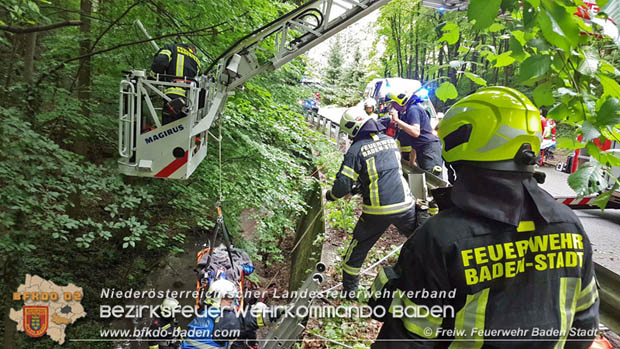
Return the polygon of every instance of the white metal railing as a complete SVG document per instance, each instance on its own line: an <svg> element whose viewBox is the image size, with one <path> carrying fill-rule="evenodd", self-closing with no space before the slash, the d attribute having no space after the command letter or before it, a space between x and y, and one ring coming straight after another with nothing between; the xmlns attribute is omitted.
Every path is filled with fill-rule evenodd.
<svg viewBox="0 0 620 349"><path fill-rule="evenodd" d="M306 119L311 125L320 130L331 140L337 142L348 139L347 134L340 132L340 128L339 124L334 122L330 119L326 117L321 115L317 112L312 111L308 111L304 114L306 115Z"/></svg>

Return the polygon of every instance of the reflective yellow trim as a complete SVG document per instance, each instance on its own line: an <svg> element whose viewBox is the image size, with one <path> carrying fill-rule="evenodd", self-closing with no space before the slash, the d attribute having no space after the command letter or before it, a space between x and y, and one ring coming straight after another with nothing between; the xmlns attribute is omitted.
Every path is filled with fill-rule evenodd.
<svg viewBox="0 0 620 349"><path fill-rule="evenodd" d="M169 323L167 324L160 329L164 330L168 328L171 327L171 324Z"/></svg>
<svg viewBox="0 0 620 349"><path fill-rule="evenodd" d="M585 289L581 290L577 299L576 307L575 312L580 312L588 309L595 303L599 296L598 291L596 284L596 281L593 277L592 280Z"/></svg>
<svg viewBox="0 0 620 349"><path fill-rule="evenodd" d="M263 317L262 311L261 311L256 318L256 321L259 328L265 326L264 322Z"/></svg>
<svg viewBox="0 0 620 349"><path fill-rule="evenodd" d="M518 226L517 228L517 232L523 232L534 231L535 229L535 225L533 221L520 221Z"/></svg>
<svg viewBox="0 0 620 349"><path fill-rule="evenodd" d="M360 273L361 268L357 268L347 265L348 260L349 261L354 248L357 246L358 242L356 239L352 239L347 249L347 251L343 259L342 266L343 271L351 275L359 275Z"/></svg>
<svg viewBox="0 0 620 349"><path fill-rule="evenodd" d="M378 179L379 179L375 163L375 159L376 158L372 157L366 160L368 173L370 182L369 186L371 207L379 207L380 205L378 189Z"/></svg>
<svg viewBox="0 0 620 349"><path fill-rule="evenodd" d="M360 274L361 268L357 268L349 266L350 265L343 264L342 267L343 271L348 274L354 276L356 276Z"/></svg>
<svg viewBox="0 0 620 349"><path fill-rule="evenodd" d="M166 49L165 49L161 51L160 50L160 54L166 55L168 58L168 60L171 60L171 51Z"/></svg>
<svg viewBox="0 0 620 349"><path fill-rule="evenodd" d="M181 54L177 54L176 71L176 76L183 76L184 64L184 58L185 56Z"/></svg>
<svg viewBox="0 0 620 349"><path fill-rule="evenodd" d="M358 174L351 168L345 165L344 164L341 173L343 175L355 181L357 181L359 174Z"/></svg>
<svg viewBox="0 0 620 349"><path fill-rule="evenodd" d="M370 134L372 139L375 141L379 141L381 139L374 133L372 133Z"/></svg>
<svg viewBox="0 0 620 349"><path fill-rule="evenodd" d="M376 215L385 215L398 213L403 212L409 209L414 205L414 201L408 196L408 201L401 203L388 205L378 206L367 205L363 205L362 210L364 213Z"/></svg>
<svg viewBox="0 0 620 349"><path fill-rule="evenodd" d="M176 87L170 87L165 90L165 94L172 94L179 95L185 97L186 95L186 93L185 89Z"/></svg>
<svg viewBox="0 0 620 349"><path fill-rule="evenodd" d="M348 246L347 250L343 259L343 264L346 264L349 260L352 253L354 247L357 246L358 242L356 239L352 239Z"/></svg>
<svg viewBox="0 0 620 349"><path fill-rule="evenodd" d="M382 291L384 287L387 283L388 282L388 278L385 272L385 268L381 268L371 286L371 296L375 299L377 299L377 293Z"/></svg>
<svg viewBox="0 0 620 349"><path fill-rule="evenodd" d="M559 302L559 307L561 323L560 331L561 335L554 348L564 348L566 340L571 328L576 307L577 297L577 293L581 286L581 279L573 277L564 277L560 279Z"/></svg>
<svg viewBox="0 0 620 349"><path fill-rule="evenodd" d="M200 64L200 63L198 59L191 51L179 46L177 46L177 52L184 55L188 56L194 60L199 66Z"/></svg>
<svg viewBox="0 0 620 349"><path fill-rule="evenodd" d="M156 345L152 345L147 348L151 349L159 349L159 345L157 343Z"/></svg>
<svg viewBox="0 0 620 349"><path fill-rule="evenodd" d="M339 198L334 195L330 190L329 193L330 197L334 200L338 200Z"/></svg>
<svg viewBox="0 0 620 349"><path fill-rule="evenodd" d="M404 311L403 313L403 317L400 318L405 328L409 331L423 338L427 338L431 339L437 337L440 328L444 318L438 317L433 317L429 312L429 316L425 317L415 316L408 317ZM394 308L399 307L415 307L417 310L419 306L406 297L401 289L397 289L394 293L393 299L389 309L390 313L394 314ZM429 334L428 328L431 330Z"/></svg>
<svg viewBox="0 0 620 349"><path fill-rule="evenodd" d="M410 152L412 151L412 147L411 146L407 146L401 147L399 146L400 151L403 152Z"/></svg>
<svg viewBox="0 0 620 349"><path fill-rule="evenodd" d="M455 320L455 333L464 334L455 336L455 340L448 348L481 348L484 343L484 338L478 334L484 330L485 326L485 318L489 292L489 287L475 294L471 295L467 295L466 302L463 308L457 312ZM474 327L479 331L471 331Z"/></svg>

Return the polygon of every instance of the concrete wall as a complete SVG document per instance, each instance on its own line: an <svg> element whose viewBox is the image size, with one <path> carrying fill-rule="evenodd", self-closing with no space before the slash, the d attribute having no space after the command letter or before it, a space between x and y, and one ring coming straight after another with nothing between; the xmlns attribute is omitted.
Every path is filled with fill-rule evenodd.
<svg viewBox="0 0 620 349"><path fill-rule="evenodd" d="M296 232L295 245L299 244L292 255L290 279L289 280L289 290L297 290L309 274L308 272L314 269L316 263L320 261L322 249L322 242L315 246L313 243L317 237L323 235L325 231L325 222L323 212L323 199L321 189L318 182L314 182L315 188L310 193L306 199L306 201L310 206L306 215L300 219L297 225ZM318 178L318 172L315 176Z"/></svg>

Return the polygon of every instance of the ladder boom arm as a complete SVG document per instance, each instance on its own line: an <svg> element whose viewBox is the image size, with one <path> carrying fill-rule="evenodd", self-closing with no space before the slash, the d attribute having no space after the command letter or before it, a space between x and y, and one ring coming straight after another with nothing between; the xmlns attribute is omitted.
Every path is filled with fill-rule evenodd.
<svg viewBox="0 0 620 349"><path fill-rule="evenodd" d="M260 73L278 68L292 60L388 2L391 0L313 0L303 5L245 36L223 53L207 70L213 84L212 91L207 98L208 113L192 130L192 134L196 135L209 129L214 120L219 117L224 108L229 90L236 88ZM345 11L338 16L333 16L333 7L340 7Z"/></svg>
<svg viewBox="0 0 620 349"><path fill-rule="evenodd" d="M248 35L240 40L232 47L223 54L218 62L218 80L231 89L239 86L257 74L280 67L336 34L351 24L357 21L391 0L315 0L307 3ZM335 16L333 11L337 7L341 8L342 14ZM256 57L260 54L256 51L261 51L261 61Z"/></svg>

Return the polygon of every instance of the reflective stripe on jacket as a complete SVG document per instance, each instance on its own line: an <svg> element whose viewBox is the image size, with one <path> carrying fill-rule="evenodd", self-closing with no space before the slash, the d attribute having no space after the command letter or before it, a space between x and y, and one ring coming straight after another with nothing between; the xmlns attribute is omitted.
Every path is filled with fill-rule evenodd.
<svg viewBox="0 0 620 349"><path fill-rule="evenodd" d="M363 138L354 142L345 155L340 170L337 174L331 193L333 199L340 198L351 192L353 185L359 182L363 199L363 212L367 214L378 215L394 214L406 211L415 204L407 182L402 174L400 152L394 139L383 134L373 134L368 138Z"/></svg>
<svg viewBox="0 0 620 349"><path fill-rule="evenodd" d="M592 248L579 220L569 208L559 203L538 187L530 175L521 181L511 181L514 186L503 191L495 184L507 182L505 177L494 182L483 176L471 179L481 183L479 189L463 193L463 198L471 198L469 203L453 199L459 206L444 210L427 221L404 245L394 269L396 276L391 279L382 271L372 285L373 298L389 305L390 313L373 348L391 348L390 344L379 339L406 339L410 348L426 347L475 348L490 347L513 348L587 348L598 328L598 314L599 300L592 258ZM506 212L506 216L494 219L470 212L478 207L488 213L502 204L493 200L511 200L512 210L532 218L511 224L499 220L509 220L511 212ZM474 185L468 182L467 189ZM410 311L401 311L408 306Z"/></svg>
<svg viewBox="0 0 620 349"><path fill-rule="evenodd" d="M151 69L154 73L180 77L194 78L197 75L200 65L198 58L193 54L187 46L183 45L167 45L167 46L159 50L154 57Z"/></svg>

